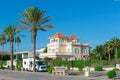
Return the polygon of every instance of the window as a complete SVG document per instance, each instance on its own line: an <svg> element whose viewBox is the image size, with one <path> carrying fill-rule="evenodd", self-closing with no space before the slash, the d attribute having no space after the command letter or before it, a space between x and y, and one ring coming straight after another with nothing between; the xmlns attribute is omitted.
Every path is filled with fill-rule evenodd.
<svg viewBox="0 0 120 80"><path fill-rule="evenodd" d="M79 49L77 48L75 48L75 54L79 54Z"/></svg>
<svg viewBox="0 0 120 80"><path fill-rule="evenodd" d="M60 43L64 43L64 40L60 40Z"/></svg>
<svg viewBox="0 0 120 80"><path fill-rule="evenodd" d="M83 54L87 54L87 50L84 46L82 49L82 52Z"/></svg>
<svg viewBox="0 0 120 80"><path fill-rule="evenodd" d="M56 41L57 43L57 38Z"/></svg>
<svg viewBox="0 0 120 80"><path fill-rule="evenodd" d="M65 61L68 61L68 58L65 58Z"/></svg>
<svg viewBox="0 0 120 80"><path fill-rule="evenodd" d="M53 42L57 41L55 40L55 38Z"/></svg>
<svg viewBox="0 0 120 80"><path fill-rule="evenodd" d="M30 66L31 65L34 63L30 62Z"/></svg>
<svg viewBox="0 0 120 80"><path fill-rule="evenodd" d="M75 60L79 60L76 58L75 56Z"/></svg>

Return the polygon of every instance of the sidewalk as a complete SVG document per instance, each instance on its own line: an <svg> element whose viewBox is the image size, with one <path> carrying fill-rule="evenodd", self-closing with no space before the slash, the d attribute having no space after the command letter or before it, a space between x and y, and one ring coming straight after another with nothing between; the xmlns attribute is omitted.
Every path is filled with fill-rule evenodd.
<svg viewBox="0 0 120 80"><path fill-rule="evenodd" d="M77 79L78 78L81 80L108 80L107 76L103 75L100 75L99 72L95 72L98 73L93 75L94 74L90 74L90 77L86 77L85 78L84 73L79 73L79 71L75 71L75 72L79 74L75 75L74 74L74 70L73 72L72 70L73 75L67 75L63 77L71 77L72 78L73 77ZM55 76L57 75L53 75L48 73L43 73L31 72L21 71L23 72L18 71L4 70L0 70L3 71L10 72L12 74L14 72L23 73L30 74L34 74L38 75L39 74L40 75L51 76ZM16 78L14 77L15 78L5 75L1 74L3 75L0 75L0 80L25 80L23 79ZM104 71L103 73L105 73ZM59 76L58 74L57 76Z"/></svg>

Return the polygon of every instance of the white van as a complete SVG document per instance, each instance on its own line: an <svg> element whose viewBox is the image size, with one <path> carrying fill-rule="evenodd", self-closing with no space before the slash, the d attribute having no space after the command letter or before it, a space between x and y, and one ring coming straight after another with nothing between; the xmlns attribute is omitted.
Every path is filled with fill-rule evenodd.
<svg viewBox="0 0 120 80"><path fill-rule="evenodd" d="M23 70L29 71L33 71L33 58L26 58L28 59L23 59ZM44 64L43 60L39 59L36 59L36 68L35 66L37 72L38 71L47 71L46 65Z"/></svg>

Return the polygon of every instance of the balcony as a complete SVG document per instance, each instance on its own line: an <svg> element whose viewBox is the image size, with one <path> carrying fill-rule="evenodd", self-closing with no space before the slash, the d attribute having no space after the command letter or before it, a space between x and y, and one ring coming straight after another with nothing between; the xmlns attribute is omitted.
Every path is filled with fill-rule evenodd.
<svg viewBox="0 0 120 80"><path fill-rule="evenodd" d="M65 53L67 52L63 53L55 52L57 53L40 53L39 57L41 58L48 57L55 58L59 56L63 56L72 57L74 55L71 53Z"/></svg>

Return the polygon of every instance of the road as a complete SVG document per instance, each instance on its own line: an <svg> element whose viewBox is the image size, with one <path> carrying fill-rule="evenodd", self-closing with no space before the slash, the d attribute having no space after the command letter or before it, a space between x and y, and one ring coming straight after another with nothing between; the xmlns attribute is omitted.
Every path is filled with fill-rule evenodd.
<svg viewBox="0 0 120 80"><path fill-rule="evenodd" d="M33 72L19 71L4 70L0 70L0 80L107 80L106 72L92 72L90 73L90 77L85 77L83 72L73 71L69 71L69 75L61 76L58 75L58 76L53 75L46 72ZM120 73L119 71L117 76L119 76L115 78L118 78L115 80L120 80L119 75L120 77Z"/></svg>

